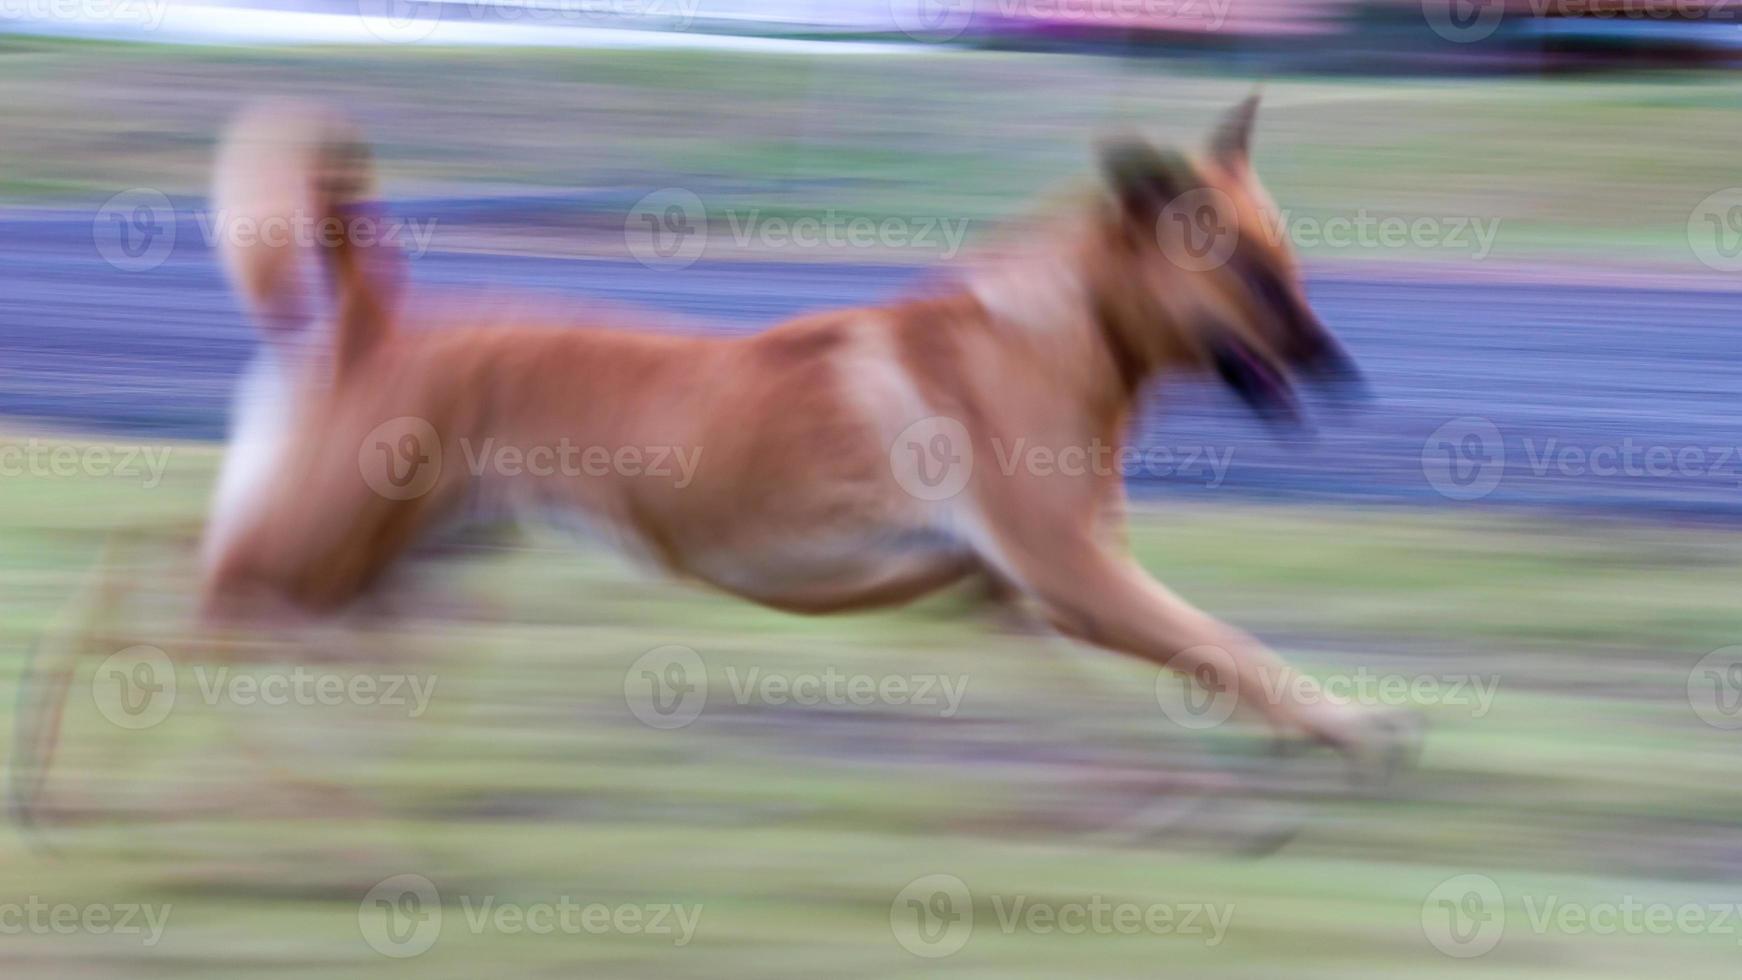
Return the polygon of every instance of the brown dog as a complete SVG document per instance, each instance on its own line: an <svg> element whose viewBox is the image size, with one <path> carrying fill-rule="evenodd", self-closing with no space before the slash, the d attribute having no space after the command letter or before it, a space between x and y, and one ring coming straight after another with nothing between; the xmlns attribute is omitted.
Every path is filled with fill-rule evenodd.
<svg viewBox="0 0 1742 980"><path fill-rule="evenodd" d="M1257 641L1194 608L1151 579L1116 543L1122 484L1111 466L1028 466L1034 458L1091 460L1120 445L1141 387L1166 370L1216 372L1262 414L1292 415L1291 374L1348 382L1353 367L1305 303L1292 255L1271 233L1276 213L1247 154L1257 98L1238 106L1197 159L1129 139L1104 149L1105 191L951 293L892 306L813 315L740 340L608 329L579 317L527 323L504 316L414 318L400 301L390 255L359 240L367 156L346 125L317 109L275 106L249 114L232 135L218 171L219 206L231 219L316 216L327 233L318 245L227 243L226 263L274 342L246 385L204 549L207 610L224 618L261 600L322 614L358 598L416 544L456 521L483 514L582 521L670 571L778 609L816 613L898 604L974 575L1030 600L1064 633L1192 675L1259 711L1277 730L1357 751L1387 732L1364 713L1328 703ZM335 297L329 333L301 325L303 262L323 254Z"/></svg>

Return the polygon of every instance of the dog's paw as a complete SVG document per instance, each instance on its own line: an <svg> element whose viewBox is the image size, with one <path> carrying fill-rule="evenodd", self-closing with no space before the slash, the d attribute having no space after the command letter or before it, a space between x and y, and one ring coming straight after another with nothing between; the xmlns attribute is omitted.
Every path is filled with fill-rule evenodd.
<svg viewBox="0 0 1742 980"><path fill-rule="evenodd" d="M1358 790L1376 792L1389 786L1403 773L1415 767L1419 759L1425 735L1425 723L1420 715L1412 711L1396 709L1370 712L1361 718L1356 735L1343 746L1350 782Z"/></svg>

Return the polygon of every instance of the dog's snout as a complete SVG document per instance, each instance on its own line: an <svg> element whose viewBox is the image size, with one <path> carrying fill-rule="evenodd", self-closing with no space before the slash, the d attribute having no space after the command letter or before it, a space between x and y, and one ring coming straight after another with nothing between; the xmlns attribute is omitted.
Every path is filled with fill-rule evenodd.
<svg viewBox="0 0 1742 980"><path fill-rule="evenodd" d="M1295 427L1304 422L1299 406L1284 373L1275 369L1261 356L1239 343L1224 340L1211 346L1211 362L1217 375L1251 410L1268 423L1285 427Z"/></svg>
<svg viewBox="0 0 1742 980"><path fill-rule="evenodd" d="M1328 336L1309 359L1299 366L1302 376L1307 378L1327 394L1334 405L1343 408L1353 408L1372 401L1372 392L1361 369L1343 346Z"/></svg>

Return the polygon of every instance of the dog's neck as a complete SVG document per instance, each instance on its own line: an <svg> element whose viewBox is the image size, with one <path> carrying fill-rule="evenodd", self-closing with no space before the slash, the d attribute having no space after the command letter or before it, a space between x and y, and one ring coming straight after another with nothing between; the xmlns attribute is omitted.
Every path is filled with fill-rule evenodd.
<svg viewBox="0 0 1742 980"><path fill-rule="evenodd" d="M982 257L967 280L967 287L999 328L1022 337L1048 352L1049 360L1084 389L1085 396L1103 405L1106 411L1123 417L1143 387L1166 367L1169 355L1154 341L1134 333L1123 284L1110 280L1115 273L1107 267L1104 231L1090 219L1056 221L1021 237L1017 246Z"/></svg>

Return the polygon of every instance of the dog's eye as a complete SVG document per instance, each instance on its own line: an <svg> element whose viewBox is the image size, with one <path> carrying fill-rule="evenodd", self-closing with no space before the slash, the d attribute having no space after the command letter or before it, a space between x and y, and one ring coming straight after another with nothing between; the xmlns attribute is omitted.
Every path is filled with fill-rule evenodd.
<svg viewBox="0 0 1742 980"><path fill-rule="evenodd" d="M1236 256L1235 270L1262 314L1261 328L1279 331L1272 335L1285 346L1317 334L1317 319L1296 292L1288 287L1278 273L1268 264L1248 256Z"/></svg>
<svg viewBox="0 0 1742 980"><path fill-rule="evenodd" d="M1278 276L1265 264L1243 257L1237 262L1237 270L1247 289L1253 294L1258 306L1286 324L1294 314L1292 297Z"/></svg>

